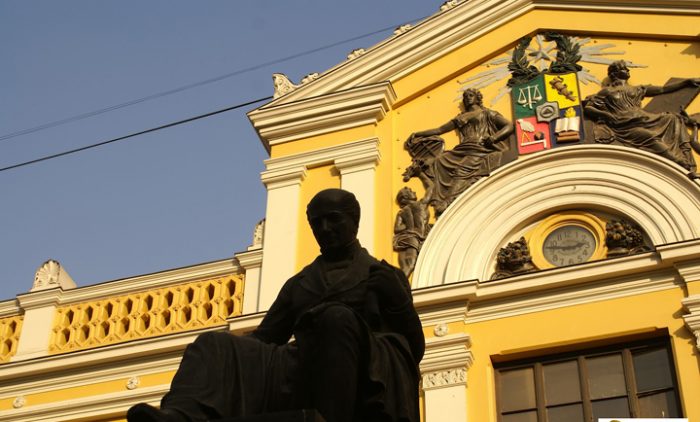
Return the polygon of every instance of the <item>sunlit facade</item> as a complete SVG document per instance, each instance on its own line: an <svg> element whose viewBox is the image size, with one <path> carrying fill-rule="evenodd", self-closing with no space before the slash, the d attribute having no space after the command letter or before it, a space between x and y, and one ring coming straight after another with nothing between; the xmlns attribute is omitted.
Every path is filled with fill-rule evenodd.
<svg viewBox="0 0 700 422"><path fill-rule="evenodd" d="M392 240L400 208L395 196L406 185L423 198L427 191L417 176L404 181L404 172L414 161L404 145L412 133L442 126L459 115L463 89L479 88L485 106L512 122L515 132L501 162L456 196L438 217L431 208L431 230L421 245L411 283L428 344L422 364L421 402L424 421L518 422L595 420L599 417L679 417L700 421L700 186L681 165L658 154L626 145L583 142L595 122L584 123L576 140L560 134L558 144L535 135L513 104L528 105L528 92L515 83L508 92L509 65L522 37L533 37L525 55L534 67L556 61L557 48L544 36L551 31L569 36L582 48L578 81L562 78L570 87L573 108L602 89L610 61L624 59L630 64L631 84L664 86L670 78L700 77L700 13L696 1L607 1L473 0L447 2L431 17L412 27L402 27L379 45L354 53L336 67L296 85L278 83L275 100L247 114L269 153L261 178L268 191L264 225L257 226L251 246L229 259L78 288L58 262L50 261L39 267L32 290L0 304L0 421L123 421L126 408L141 401L157 405L168 387L185 346L202 332L216 329L244 333L256 327L284 282L319 254L305 219L304 206L321 188L340 187L354 192L363 208L359 240L374 255L400 265ZM619 220L638 227L637 247L621 250L608 238ZM532 259L525 267L505 269L498 261L512 249L526 246ZM690 117L700 112L700 100L690 94L686 110ZM447 150L459 143L455 130L442 135ZM563 89L545 75L542 89ZM562 247L561 236L582 239Z"/></svg>

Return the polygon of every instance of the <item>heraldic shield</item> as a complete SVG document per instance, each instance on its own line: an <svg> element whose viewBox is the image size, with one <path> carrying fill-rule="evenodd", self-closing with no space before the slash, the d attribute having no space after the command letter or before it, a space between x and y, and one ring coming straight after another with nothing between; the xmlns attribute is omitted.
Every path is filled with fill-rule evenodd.
<svg viewBox="0 0 700 422"><path fill-rule="evenodd" d="M530 81L512 86L511 96L519 154L527 154L557 147L581 143L584 138L582 110L578 80L576 72L564 73L549 73L545 72L538 75Z"/></svg>

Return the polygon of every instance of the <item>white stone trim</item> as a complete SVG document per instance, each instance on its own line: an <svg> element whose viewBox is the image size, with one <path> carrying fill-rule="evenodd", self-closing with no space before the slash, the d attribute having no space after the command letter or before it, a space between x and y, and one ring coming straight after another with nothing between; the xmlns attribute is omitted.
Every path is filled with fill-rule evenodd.
<svg viewBox="0 0 700 422"><path fill-rule="evenodd" d="M686 326L695 337L696 339L696 347L700 352L700 295L692 295L682 300L682 304L689 313L683 316Z"/></svg>
<svg viewBox="0 0 700 422"><path fill-rule="evenodd" d="M390 83L382 81L374 84L331 93L325 95L296 102L277 105L270 104L249 112L248 116L269 152L271 146L296 140L370 124L374 124L383 119L395 100L396 95Z"/></svg>
<svg viewBox="0 0 700 422"><path fill-rule="evenodd" d="M467 381L467 373L473 362L473 356L470 350L471 342L469 335L462 333L457 333L439 337L429 338L426 342L426 349L424 357L420 364L421 374L421 386L424 394L425 414L425 422L438 421L465 421L467 409L466 391Z"/></svg>
<svg viewBox="0 0 700 422"><path fill-rule="evenodd" d="M262 173L265 175L269 173L276 174L284 174L301 171L300 169L308 167L314 167L327 164L339 165L340 167L376 163L379 159L379 140L375 137L353 141L335 146L317 149L310 151L265 160L265 164L267 171Z"/></svg>
<svg viewBox="0 0 700 422"><path fill-rule="evenodd" d="M375 210L375 168L379 161L379 140L375 138L367 138L343 144L266 160L265 164L267 170L262 173L262 179L268 190L268 202L267 206L261 278L257 304L247 303L246 311L262 311L267 310L276 297L284 282L294 274L296 270L298 223L304 205L300 203L300 186L306 174L306 168L331 164L337 167L341 175L341 186L356 194L362 210ZM374 245L374 212L370 211L362 214L358 236L361 243L371 251Z"/></svg>
<svg viewBox="0 0 700 422"><path fill-rule="evenodd" d="M17 299L11 299L0 302L0 318L10 317L19 315L21 312L21 307L20 309Z"/></svg>
<svg viewBox="0 0 700 422"><path fill-rule="evenodd" d="M61 292L59 305L66 305L95 300L122 295L133 294L139 292L210 278L215 278L240 272L240 268L232 257L226 259L180 268L107 282L89 286L81 287Z"/></svg>
<svg viewBox="0 0 700 422"><path fill-rule="evenodd" d="M399 36L393 36L367 50L364 55L354 60L343 62L323 73L319 78L272 102L268 106L274 106L320 96L340 90L385 81L395 81L440 58L472 42L487 33L533 10L612 11L616 12L697 15L698 9L696 0L616 0L471 0L457 5L449 10L433 15Z"/></svg>
<svg viewBox="0 0 700 422"><path fill-rule="evenodd" d="M168 391L169 385L156 386L100 395L83 397L57 402L36 405L32 406L31 401L27 401L25 405L19 408L0 411L0 421L17 422L54 421L72 421L92 418L115 417L124 417L128 408L133 405L140 402L146 402L154 405L158 405L162 396Z"/></svg>
<svg viewBox="0 0 700 422"><path fill-rule="evenodd" d="M257 249L252 249L248 251L235 254L235 257L245 272L245 277L243 297L243 305L242 314L248 314L258 312L258 307L260 291L261 273L263 251L262 247Z"/></svg>
<svg viewBox="0 0 700 422"><path fill-rule="evenodd" d="M557 209L576 208L596 209L620 214L639 224L656 246L700 238L700 221L697 217L700 206L700 188L696 182L689 179L678 165L653 154L631 148L606 145L581 145L557 149L527 156L498 169L490 177L482 179L455 200L436 223L423 246L413 277L414 286L418 287L476 279L488 280L494 270L495 257L500 247L522 228L542 218Z"/></svg>

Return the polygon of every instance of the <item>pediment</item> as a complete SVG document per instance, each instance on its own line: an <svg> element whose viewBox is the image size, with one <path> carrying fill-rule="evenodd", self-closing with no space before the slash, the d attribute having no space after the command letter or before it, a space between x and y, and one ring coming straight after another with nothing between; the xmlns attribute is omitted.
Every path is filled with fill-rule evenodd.
<svg viewBox="0 0 700 422"><path fill-rule="evenodd" d="M638 25L636 19L619 20L615 15L652 13L679 17L697 15L697 4L692 1L632 1L566 0L562 1L536 0L485 0L481 1L449 1L441 11L410 28L400 30L382 42L322 73L317 77L263 106L259 110L265 109L373 84L388 82L394 84L401 102L416 94L415 90L396 86L411 76L425 81L425 89L437 82L434 74L427 79L420 71L442 59L453 62L448 65L447 74L437 75L443 79L462 72L487 55L513 47L508 43L513 43L522 37L542 30L569 31L581 30L590 33L637 35L647 37L657 35L692 38L697 36L692 27L680 25ZM478 46L479 55L462 56L456 60L450 56L463 47L486 40L488 44ZM576 21L575 13L588 13L600 15L593 28L588 22L585 27ZM489 37L508 24L516 24L509 31L509 39ZM554 13L558 13L562 18L548 19Z"/></svg>

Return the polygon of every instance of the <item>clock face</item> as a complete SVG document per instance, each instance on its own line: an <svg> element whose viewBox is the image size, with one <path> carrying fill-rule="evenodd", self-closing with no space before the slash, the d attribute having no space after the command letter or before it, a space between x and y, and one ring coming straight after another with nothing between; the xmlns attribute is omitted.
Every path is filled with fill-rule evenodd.
<svg viewBox="0 0 700 422"><path fill-rule="evenodd" d="M582 226L574 225L567 225L558 228L551 232L546 238L543 245L543 254L547 261L555 266L560 266L571 265L586 262L594 253L596 249L596 241L592 232Z"/></svg>

